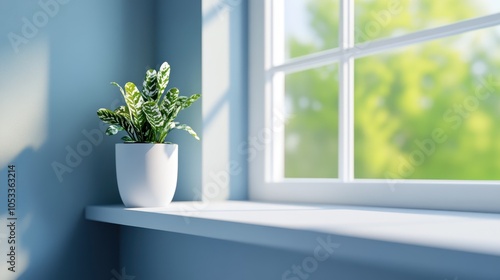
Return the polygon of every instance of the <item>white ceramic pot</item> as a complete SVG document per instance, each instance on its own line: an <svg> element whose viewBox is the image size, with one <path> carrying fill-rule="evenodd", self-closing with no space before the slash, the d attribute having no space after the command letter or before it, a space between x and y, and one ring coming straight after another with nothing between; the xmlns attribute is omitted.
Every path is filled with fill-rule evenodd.
<svg viewBox="0 0 500 280"><path fill-rule="evenodd" d="M122 201L126 207L162 207L167 205L171 202L174 195L177 183L178 165L178 146L174 144L126 143L119 143L115 145L116 151L116 166L117 180L119 191Z"/></svg>

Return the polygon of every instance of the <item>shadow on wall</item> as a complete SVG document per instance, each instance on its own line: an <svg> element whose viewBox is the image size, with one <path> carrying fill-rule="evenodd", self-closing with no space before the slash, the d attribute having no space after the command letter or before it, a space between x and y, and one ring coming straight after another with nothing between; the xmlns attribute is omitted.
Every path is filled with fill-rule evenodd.
<svg viewBox="0 0 500 280"><path fill-rule="evenodd" d="M175 87L179 88L181 95L189 95L201 92L203 96L188 109L180 112L177 121L188 124L200 135L201 141L197 141L187 133L180 131L174 131L167 136L167 141L178 144L179 151L178 181L174 201L197 200L197 195L201 190L201 151L202 144L205 140L203 135L201 107L206 97L206 93L202 92L201 81L202 77L201 70L201 16L199 0L189 1L157 1L155 17L156 22L155 52L156 68L164 61L168 61L171 66L171 74L168 88Z"/></svg>
<svg viewBox="0 0 500 280"><path fill-rule="evenodd" d="M114 80L121 83L133 77L143 78L143 66L153 61L152 52L144 42L152 42L153 32L145 32L154 23L148 18L153 11L153 4L136 3L113 0L104 2L96 0L32 0L28 1L3 1L0 5L0 16L3 22L0 33L5 39L0 42L0 97L0 121L4 131L0 140L2 151L0 155L1 193L0 210L0 253L4 256L11 251L9 246L15 246L15 258L13 263L0 262L0 279L93 279L97 276L113 278L112 270L118 271L118 227L84 221L83 211L87 204L120 203L116 185L113 144L119 139L106 138L95 112L98 108L112 105L120 96L109 83ZM15 184L16 204L11 216L7 203L7 175L10 164L15 165ZM11 232L7 225L15 222L15 231ZM18 220L6 220L12 216ZM7 270L12 266L15 272ZM16 240L9 245L8 240Z"/></svg>

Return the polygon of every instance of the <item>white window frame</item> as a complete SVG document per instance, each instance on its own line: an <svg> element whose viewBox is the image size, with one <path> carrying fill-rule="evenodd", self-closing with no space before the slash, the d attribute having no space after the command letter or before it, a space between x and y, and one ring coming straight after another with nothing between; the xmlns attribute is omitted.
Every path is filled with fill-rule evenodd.
<svg viewBox="0 0 500 280"><path fill-rule="evenodd" d="M493 26L500 25L500 13L454 23L445 26L419 31L393 38L388 38L354 45L354 0L340 0L340 10L339 47L293 59L284 62L272 57L273 47L284 50L283 45L270 38L279 38L280 34L273 34L272 13L273 5L279 5L281 0L253 0L249 2L249 148L249 196L251 200L281 202L318 203L431 209L489 212L500 213L500 181L412 180L354 179L353 117L353 59L374 53ZM273 158L283 158L283 150L271 148L277 142L284 141L282 116L273 115L273 104L283 104L283 97L272 93L283 89L273 89L273 79L283 79L283 71L296 71L329 64L338 62L340 75L339 102L339 164L339 179L285 179L275 174L283 174L283 166L278 163L271 164Z"/></svg>

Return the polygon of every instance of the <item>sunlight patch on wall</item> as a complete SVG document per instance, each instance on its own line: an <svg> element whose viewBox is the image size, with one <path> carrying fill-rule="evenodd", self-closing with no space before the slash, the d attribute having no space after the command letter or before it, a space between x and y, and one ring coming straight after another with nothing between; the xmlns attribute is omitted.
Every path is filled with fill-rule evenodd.
<svg viewBox="0 0 500 280"><path fill-rule="evenodd" d="M230 42L231 40L229 32L230 20L227 8L218 0L205 0L203 3L203 43L208 41L212 44L203 45L203 65L211 65L208 67L204 68L202 84L203 91L208 88L209 92L204 91L203 104L203 118L205 121L209 114L215 114L214 110L217 110L221 102L226 102L230 79Z"/></svg>
<svg viewBox="0 0 500 280"><path fill-rule="evenodd" d="M228 198L230 181L228 170L230 138L230 113L229 100L231 77L231 66L230 62L231 50L230 18L231 8L225 1L213 0L202 0L203 21L202 32L202 91L203 95L202 106L203 129L202 142L203 147L202 162L203 167L201 200L224 200Z"/></svg>
<svg viewBox="0 0 500 280"><path fill-rule="evenodd" d="M49 44L47 38L40 38L26 46L23 51L15 55L10 51L5 51L0 54L0 61L2 61L0 68L0 97L2 101L0 104L0 116L2 131L2 137L0 137L0 147L4 147L0 156L0 167L4 167L26 148L32 148L36 150L41 147L46 137L47 125L48 92L49 80Z"/></svg>

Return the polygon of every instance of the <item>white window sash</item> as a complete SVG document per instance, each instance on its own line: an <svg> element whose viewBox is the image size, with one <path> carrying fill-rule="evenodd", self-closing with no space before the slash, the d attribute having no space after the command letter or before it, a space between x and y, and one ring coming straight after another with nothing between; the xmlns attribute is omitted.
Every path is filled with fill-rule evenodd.
<svg viewBox="0 0 500 280"><path fill-rule="evenodd" d="M395 38L389 38L366 42L361 44L354 45L354 18L353 0L342 0L340 7L339 48L324 51L285 61L283 57L272 57L276 49L283 50L284 38L276 35L280 26L273 25L272 9L283 4L282 0L251 0L249 4L249 110L250 114L249 125L250 144L248 153L249 167L249 195L251 200L284 202L325 203L360 205L489 212L500 212L500 181L426 180L354 179L354 121L353 110L354 106L353 61L356 58L462 33L500 25L500 13L458 22L444 26L415 32ZM285 73L294 72L327 65L338 62L339 69L339 179L283 179L284 161L284 114L284 91L282 87Z"/></svg>

